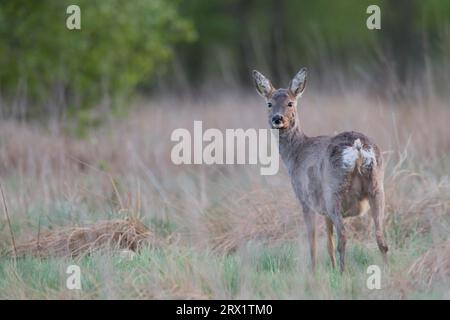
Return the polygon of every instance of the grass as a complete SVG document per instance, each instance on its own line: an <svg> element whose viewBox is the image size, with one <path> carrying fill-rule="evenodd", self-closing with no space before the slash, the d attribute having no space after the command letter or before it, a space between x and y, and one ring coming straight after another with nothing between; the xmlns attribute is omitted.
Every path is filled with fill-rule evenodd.
<svg viewBox="0 0 450 320"><path fill-rule="evenodd" d="M445 99L431 96L424 100L410 96L410 100L373 99L357 88L336 95L307 91L300 107L300 122L308 135L330 134L346 130L365 132L381 145L387 165L385 183L387 200L385 225L389 247L389 267L384 267L376 245L372 222L368 215L346 221L349 233L347 256L348 271L342 275L332 268L326 250L324 221L319 219L319 254L316 273L310 272L308 248L301 210L294 196L283 165L276 176L260 176L258 166L206 166L198 165L176 166L170 162L170 134L176 128L192 129L193 121L202 119L204 128L266 128L264 104L254 95L232 93L212 98L202 97L197 100L179 100L167 97L143 102L125 119L106 118L103 126L92 131L84 140L66 134L62 123L50 124L47 128L31 123L25 124L6 119L0 122L0 176L8 204L14 236L18 243L35 238L40 230L56 230L62 227L81 226L100 220L137 217L159 236L168 240L160 247L143 249L130 260L113 251L103 250L77 260L63 257L43 259L28 257L16 260L0 256L0 299L161 299L166 298L200 299L409 299L450 298L450 240L448 231L450 227L450 136L448 126L450 111ZM82 291L66 289L66 269L71 263L81 266ZM374 264L382 266L381 290L367 290L367 267ZM11 238L4 216L0 220L0 253L11 249Z"/></svg>
<svg viewBox="0 0 450 320"><path fill-rule="evenodd" d="M357 245L349 245L349 272L342 276L338 270L333 270L325 255L321 256L319 268L314 275L305 266L304 257L296 246L291 244L286 244L274 247L259 246L258 250L250 254L252 258L248 259L246 250L239 253L221 256L210 252L200 252L187 248L172 245L163 249L145 249L138 253L132 260L124 259L110 252L99 252L91 256L74 261L66 258L41 259L29 257L18 260L16 265L13 260L4 259L0 260L0 299L49 299L59 298L70 299L74 298L89 299L191 298L250 299L260 298L309 299L348 299L397 298L402 297L402 292L396 288L389 288L389 283L393 278L401 276L401 267L397 272L394 268L409 264L415 256L404 252L399 252L403 257L394 262L393 270L384 270L382 274L382 289L372 291L366 288L366 267L373 262L381 262L376 251L366 251ZM68 266L74 264L80 265L81 271L82 291L68 290L65 283L68 276L65 272ZM405 298L428 297L445 298L448 293L418 290Z"/></svg>

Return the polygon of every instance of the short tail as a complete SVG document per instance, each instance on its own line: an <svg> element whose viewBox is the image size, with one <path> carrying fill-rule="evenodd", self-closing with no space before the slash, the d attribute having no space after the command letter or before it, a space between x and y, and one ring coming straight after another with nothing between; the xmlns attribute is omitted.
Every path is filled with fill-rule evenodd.
<svg viewBox="0 0 450 320"><path fill-rule="evenodd" d="M356 155L355 166L358 172L361 174L361 168L363 164L364 159L363 155L361 151L363 147L363 146L360 139L359 138L354 141L353 148L355 151Z"/></svg>
<svg viewBox="0 0 450 320"><path fill-rule="evenodd" d="M348 147L344 149L343 154L343 165L346 170L351 171L357 170L359 174L366 172L376 166L376 160L375 153L372 146L368 145L363 145L359 138L354 141L353 145Z"/></svg>

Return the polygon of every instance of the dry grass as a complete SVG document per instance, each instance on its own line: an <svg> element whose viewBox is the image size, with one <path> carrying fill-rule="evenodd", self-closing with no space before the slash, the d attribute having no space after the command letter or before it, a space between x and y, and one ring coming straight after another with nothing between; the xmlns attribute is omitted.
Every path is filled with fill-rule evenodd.
<svg viewBox="0 0 450 320"><path fill-rule="evenodd" d="M63 124L51 124L45 128L39 125L2 121L0 125L0 175L9 207L13 231L17 242L26 243L25 250L45 255L72 255L90 250L93 243L132 248L150 232L139 224L117 223L128 217L137 217L150 228L152 240L171 236L178 241L161 243L160 251L147 251L136 259L143 265L124 274L134 275L113 283L120 297L156 298L168 297L249 298L259 297L288 298L351 298L374 297L364 289L366 264L379 262L371 218L366 216L347 221L350 232L348 260L352 274L341 279L328 268L323 232L319 235L321 243L318 280L308 276L307 248L301 211L292 191L285 168L281 166L278 175L262 177L256 166L207 166L195 165L177 166L171 163L170 152L174 144L169 136L176 127L192 130L193 120L203 120L203 128L266 128L265 107L256 95L230 93L222 96L195 100L157 99L140 104L127 119L105 118L101 128L92 131L86 139L79 139L66 133ZM308 135L330 134L346 130L361 131L373 137L382 147L387 165L385 185L387 195L386 228L390 250L391 266L384 279L386 290L376 298L426 297L437 290L436 279L443 277L448 280L450 209L450 131L448 124L450 109L445 99L411 95L409 101L374 100L360 90L348 91L338 95L328 95L309 90L300 106L300 122ZM2 268L0 262L0 288L14 292L17 270ZM11 238L4 219L0 217L0 250L11 250ZM21 277L21 290L9 296L35 297ZM64 289L57 288L43 297L65 296ZM46 246L52 250L37 250L37 236L40 229L51 232L39 236L39 246ZM103 279L93 287L102 288L109 281ZM93 288L85 297L99 296ZM95 227L73 228L89 222ZM297 248L284 251L270 248ZM257 249L247 249L253 243L257 244ZM319 221L319 228L323 231L323 221ZM111 268L102 262L101 268Z"/></svg>
<svg viewBox="0 0 450 320"><path fill-rule="evenodd" d="M442 282L448 282L450 275L450 243L448 240L429 249L409 267L408 274L411 278L410 284L414 285L425 285L429 290L433 285L442 284Z"/></svg>
<svg viewBox="0 0 450 320"><path fill-rule="evenodd" d="M15 252L9 252L10 256L22 257L30 255L42 258L59 257L78 257L93 253L98 250L111 249L115 250L120 249L125 249L133 251L137 251L143 247L152 247L158 244L158 240L153 233L139 221L134 219L122 220L117 219L109 221L100 221L94 224L82 227L71 227L51 232L47 232L30 241L17 245Z"/></svg>

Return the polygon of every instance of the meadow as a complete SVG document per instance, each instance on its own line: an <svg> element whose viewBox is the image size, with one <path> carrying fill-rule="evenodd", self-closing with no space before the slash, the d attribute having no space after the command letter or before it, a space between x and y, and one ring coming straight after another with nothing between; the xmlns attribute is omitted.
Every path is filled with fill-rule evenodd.
<svg viewBox="0 0 450 320"><path fill-rule="evenodd" d="M2 120L0 124L0 176L16 244L34 238L42 230L55 230L69 226L83 226L103 220L133 217L143 222L158 239L159 245L142 249L131 259L125 259L115 250L101 250L83 258L55 257L48 258L26 257L13 259L6 254L12 248L12 239L5 215L0 214L0 299L341 299L450 299L450 293L450 137L448 100L436 94L422 94L420 90L411 90L411 94L401 99L375 97L369 89L356 87L328 92L309 87L300 103L300 122L307 135L333 134L347 130L361 131L372 137L381 146L386 164L385 186L386 194L385 230L390 250L388 254L389 265L384 267L376 244L372 220L368 215L345 221L349 230L347 262L348 270L342 275L332 268L326 250L324 221L319 219L318 267L315 273L310 271L308 248L301 209L293 193L285 167L281 165L277 176L261 176L257 165L175 165L170 160L172 130L179 128L192 128L194 120L202 120L204 128L267 128L265 104L254 92L233 91L179 98L167 95L136 101L126 117L104 116L99 127L90 130L83 139L73 134L70 121L26 122ZM67 290L65 269L72 264L81 266L82 290ZM374 264L382 267L381 290L370 290L366 287L367 267Z"/></svg>

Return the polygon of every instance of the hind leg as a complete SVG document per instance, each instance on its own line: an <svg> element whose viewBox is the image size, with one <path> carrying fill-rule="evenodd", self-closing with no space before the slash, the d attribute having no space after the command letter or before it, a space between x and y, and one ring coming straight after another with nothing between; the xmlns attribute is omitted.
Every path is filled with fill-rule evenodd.
<svg viewBox="0 0 450 320"><path fill-rule="evenodd" d="M338 195L330 193L326 201L327 218L332 221L332 224L336 230L337 238L337 250L339 254L339 264L341 273L345 272L345 250L347 237L344 223L342 213L342 200Z"/></svg>
<svg viewBox="0 0 450 320"><path fill-rule="evenodd" d="M388 247L385 240L383 229L383 223L385 203L384 194L384 190L379 190L369 197L371 215L374 221L375 227L375 231L377 244L382 255L384 261L387 265L387 255Z"/></svg>
<svg viewBox="0 0 450 320"><path fill-rule="evenodd" d="M339 260L340 270L342 274L345 270L345 250L347 237L343 219L339 211L336 211L331 218L333 222L333 224L336 229L337 237L338 239L337 246L339 254Z"/></svg>
<svg viewBox="0 0 450 320"><path fill-rule="evenodd" d="M330 257L333 269L335 268L336 264L336 260L334 248L333 229L333 223L331 219L327 217L326 218L327 238L327 245L328 253Z"/></svg>
<svg viewBox="0 0 450 320"><path fill-rule="evenodd" d="M339 264L341 273L345 271L345 250L347 237L342 215L342 208L340 199L337 197L333 197L330 202L332 204L327 210L327 218L331 220L333 225L336 229L337 239L337 247L339 255Z"/></svg>

